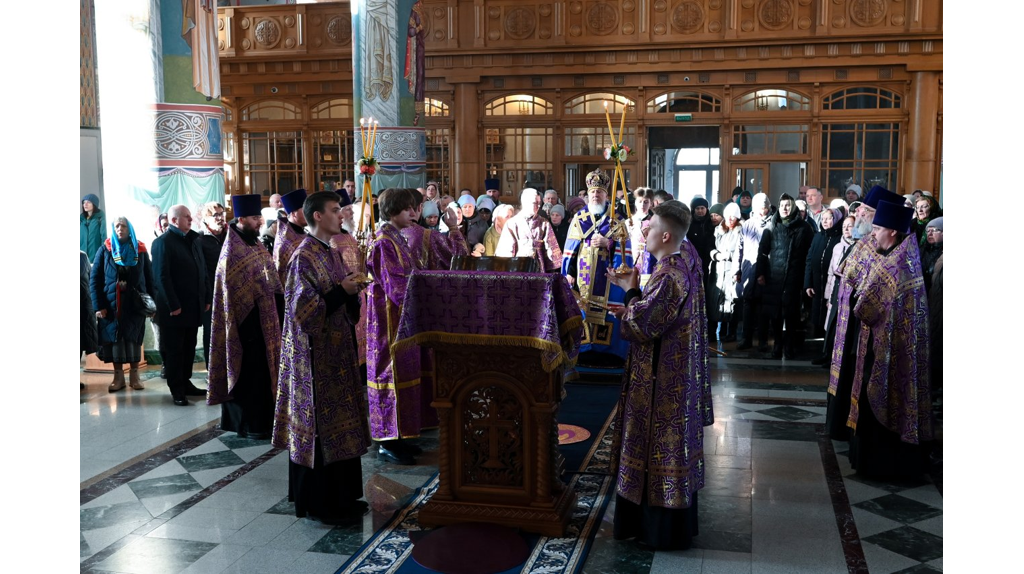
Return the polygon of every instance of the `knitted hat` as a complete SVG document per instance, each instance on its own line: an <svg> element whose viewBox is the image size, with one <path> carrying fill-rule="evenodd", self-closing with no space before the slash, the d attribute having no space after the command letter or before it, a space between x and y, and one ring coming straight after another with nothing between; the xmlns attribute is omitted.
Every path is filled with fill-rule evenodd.
<svg viewBox="0 0 1024 574"><path fill-rule="evenodd" d="M856 184L852 184L847 187L846 191L853 191L857 194L858 198L863 197L863 192L861 186L860 186Z"/></svg>
<svg viewBox="0 0 1024 574"><path fill-rule="evenodd" d="M569 213L573 215L585 207L587 202L583 199L579 197L574 197L569 199L566 206Z"/></svg>
<svg viewBox="0 0 1024 574"><path fill-rule="evenodd" d="M233 213L235 217L245 217L261 215L261 196L257 194L251 194L249 195L232 195L231 200Z"/></svg>
<svg viewBox="0 0 1024 574"><path fill-rule="evenodd" d="M560 205L553 205L549 211L549 214L559 213L564 219L565 215L565 210L564 206Z"/></svg>
<svg viewBox="0 0 1024 574"><path fill-rule="evenodd" d="M83 196L81 201L84 203L86 201L90 201L93 205L95 209L99 209L99 199L97 195L90 193Z"/></svg>
<svg viewBox="0 0 1024 574"><path fill-rule="evenodd" d="M731 202L725 206L723 213L723 218L727 221L731 217L738 219L742 219L741 211L739 205L734 202Z"/></svg>
<svg viewBox="0 0 1024 574"><path fill-rule="evenodd" d="M721 203L716 203L710 207L709 212L712 214L717 214L722 217L725 207L725 205Z"/></svg>
<svg viewBox="0 0 1024 574"><path fill-rule="evenodd" d="M439 216L439 208L438 204L433 201L427 201L423 203L422 215L424 218L432 216Z"/></svg>
<svg viewBox="0 0 1024 574"><path fill-rule="evenodd" d="M690 207L691 211L695 210L698 207L702 207L709 208L709 203L705 198L699 197L695 197L691 200Z"/></svg>
<svg viewBox="0 0 1024 574"><path fill-rule="evenodd" d="M877 204L876 212L872 224L881 227L894 230L898 232L905 233L909 232L910 223L914 216L914 210L903 205L902 201L896 202L882 201Z"/></svg>
<svg viewBox="0 0 1024 574"><path fill-rule="evenodd" d="M301 210L307 195L306 189L298 189L281 196L282 205L286 212L286 213L290 214L295 211Z"/></svg>
<svg viewBox="0 0 1024 574"><path fill-rule="evenodd" d="M751 204L751 208L754 213L758 213L767 205L771 203L768 197L765 193L761 192L753 196ZM749 194L748 190L743 193Z"/></svg>
<svg viewBox="0 0 1024 574"><path fill-rule="evenodd" d="M925 229L933 227L937 228L939 231L943 231L943 217L939 217L929 221Z"/></svg>

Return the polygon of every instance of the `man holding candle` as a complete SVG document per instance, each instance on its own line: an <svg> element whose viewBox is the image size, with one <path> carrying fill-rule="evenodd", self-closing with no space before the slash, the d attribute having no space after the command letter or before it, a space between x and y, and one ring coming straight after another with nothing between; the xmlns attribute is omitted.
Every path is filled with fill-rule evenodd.
<svg viewBox="0 0 1024 574"><path fill-rule="evenodd" d="M609 273L607 278L626 291L624 307L611 311L622 323L623 338L631 341L622 394L617 412L621 449L613 455L613 469L617 479L613 537L618 540L636 538L639 543L657 549L688 549L698 530L698 492L704 485L704 427L714 423L706 339L706 322L700 257L684 240L691 218L690 210L679 201L669 201L654 208L645 247L658 261L643 294L639 288L639 270L624 275Z"/></svg>
<svg viewBox="0 0 1024 574"><path fill-rule="evenodd" d="M608 202L609 176L599 169L587 175L588 204L574 216L567 237L562 259L562 273L584 301L585 327L581 355L588 353L587 358L597 364L619 366L625 360L628 344L619 337L619 321L606 313L608 304L621 302L625 293L622 289L608 281L606 274L608 269L613 269L623 264L632 267L633 261L628 240L623 244L612 236L612 229L616 222L614 213Z"/></svg>

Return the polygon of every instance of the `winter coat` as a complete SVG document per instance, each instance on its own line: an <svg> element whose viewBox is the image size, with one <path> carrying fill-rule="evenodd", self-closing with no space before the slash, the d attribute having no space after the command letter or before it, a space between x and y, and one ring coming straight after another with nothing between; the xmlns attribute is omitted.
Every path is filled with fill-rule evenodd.
<svg viewBox="0 0 1024 574"><path fill-rule="evenodd" d="M89 354L96 352L99 346L95 313L92 301L90 284L91 268L88 257L84 252L80 252L80 311L81 317L80 351Z"/></svg>
<svg viewBox="0 0 1024 574"><path fill-rule="evenodd" d="M931 282L928 292L928 298L930 354L930 366L931 388L934 396L936 392L941 393L943 378L943 305L942 298L943 284L942 257L941 254L933 266L934 272L926 275L926 279Z"/></svg>
<svg viewBox="0 0 1024 574"><path fill-rule="evenodd" d="M168 231L154 241L152 246L153 262L153 276L158 317L161 328L177 328L196 327L202 324L202 316L205 310L205 306L212 303L212 292L206 288L206 282L214 280L206 276L207 267L201 245L197 240L199 236L194 230L184 234L172 225ZM180 314L171 317L170 312L181 308Z"/></svg>
<svg viewBox="0 0 1024 574"><path fill-rule="evenodd" d="M716 248L716 240L715 233L716 227L712 221L710 215L705 215L703 219L699 220L694 216L686 236L696 249L701 259L703 269L707 270L711 262L711 252Z"/></svg>
<svg viewBox="0 0 1024 574"><path fill-rule="evenodd" d="M748 300L760 296L762 288L757 284L757 265L760 241L765 230L770 229L773 224L773 217L753 217L743 222L741 230L741 250L740 269L742 274L739 289L739 295Z"/></svg>
<svg viewBox="0 0 1024 574"><path fill-rule="evenodd" d="M814 326L824 328L826 311L825 284L828 278L828 272L834 247L842 239L842 225L833 225L831 228L814 233L808 253L804 271L803 290L813 289L815 294L811 298L811 321Z"/></svg>
<svg viewBox="0 0 1024 574"><path fill-rule="evenodd" d="M208 279L206 283L207 292L209 290L211 301L214 287L214 280L216 269L220 254L224 241L227 237L227 226L221 236L214 235L205 229L199 235L196 241L201 245L206 263L206 276Z"/></svg>
<svg viewBox="0 0 1024 574"><path fill-rule="evenodd" d="M942 243L934 244L925 243L920 253L923 276L926 289L930 289L932 282L932 275L934 271L936 262L942 255Z"/></svg>
<svg viewBox="0 0 1024 574"><path fill-rule="evenodd" d="M757 273L765 278L765 284L762 295L762 303L764 312L770 315L778 312L778 307L787 308L800 303L806 262L812 236L810 226L795 213L787 223L783 221L779 213L773 215L773 226L765 230L759 245Z"/></svg>
<svg viewBox="0 0 1024 574"><path fill-rule="evenodd" d="M138 260L135 266L120 266L115 263L109 242L106 242L95 254L91 280L91 294L92 304L96 312L107 310L106 317L98 319L98 329L99 341L101 345L125 340L135 345L142 345L145 333L145 316L135 305L134 289L154 297L153 280L150 260L144 243L138 242ZM128 287L120 293L120 313L118 313L118 302L117 285L118 281L125 281Z"/></svg>
<svg viewBox="0 0 1024 574"><path fill-rule="evenodd" d="M741 256L741 227L739 226L728 232L724 231L721 226L717 226L715 233L715 248L711 252L712 264L715 268L714 284L711 289L712 305L717 308L719 314L730 314L734 312L735 302L738 296L738 288L739 284L736 280L736 275L740 272Z"/></svg>
<svg viewBox="0 0 1024 574"><path fill-rule="evenodd" d="M107 238L107 231L104 212L97 207L94 212L92 218L87 218L83 211L80 215L80 250L86 253L90 258L94 255ZM95 263L91 259L90 263Z"/></svg>
<svg viewBox="0 0 1024 574"><path fill-rule="evenodd" d="M838 269L845 253L855 243L852 239L848 242L840 237L840 241L833 248L830 260L825 287L824 296L827 311L825 323L826 327L831 324L833 309L835 303L836 293L835 287L840 278L839 270Z"/></svg>

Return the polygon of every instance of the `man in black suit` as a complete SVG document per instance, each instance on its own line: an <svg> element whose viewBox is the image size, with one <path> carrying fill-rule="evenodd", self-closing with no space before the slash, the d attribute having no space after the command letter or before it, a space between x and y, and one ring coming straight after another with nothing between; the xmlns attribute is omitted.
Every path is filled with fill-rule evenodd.
<svg viewBox="0 0 1024 574"><path fill-rule="evenodd" d="M160 320L160 353L165 364L168 383L175 405L188 406L187 396L205 396L207 392L194 386L190 381L195 354L199 326L212 301L212 295L206 287L207 275L205 258L198 234L191 230L192 216L185 205L174 205L168 212L170 226L167 232L154 240L152 247L157 310Z"/></svg>

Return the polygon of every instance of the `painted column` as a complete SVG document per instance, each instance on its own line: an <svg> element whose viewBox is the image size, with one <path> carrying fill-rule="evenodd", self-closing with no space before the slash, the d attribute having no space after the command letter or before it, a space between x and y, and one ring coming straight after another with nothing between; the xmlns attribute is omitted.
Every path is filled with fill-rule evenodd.
<svg viewBox="0 0 1024 574"><path fill-rule="evenodd" d="M908 140L906 150L906 172L903 178L905 194L917 189L935 191L936 187L935 177L936 169L939 96L938 72L914 72L909 96L910 114L908 129Z"/></svg>
<svg viewBox="0 0 1024 574"><path fill-rule="evenodd" d="M417 188L425 186L425 119L424 108L425 72L424 45L425 34L421 0L353 0L351 4L353 23L353 53L354 127L358 131L360 118L373 117L379 124L374 154L379 166L371 181L374 196L387 187ZM361 138L355 137L355 162L364 155ZM357 172L356 191L361 196L362 176Z"/></svg>

